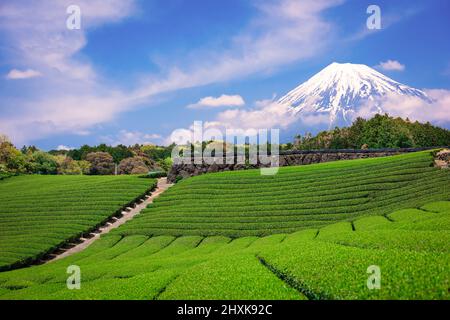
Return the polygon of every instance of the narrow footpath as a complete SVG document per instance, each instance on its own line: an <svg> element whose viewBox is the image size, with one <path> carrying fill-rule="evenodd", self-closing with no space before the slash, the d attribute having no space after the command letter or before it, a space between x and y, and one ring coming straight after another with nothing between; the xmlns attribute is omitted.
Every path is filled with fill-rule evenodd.
<svg viewBox="0 0 450 320"><path fill-rule="evenodd" d="M104 225L98 229L98 231L91 233L92 237L88 238L80 238L79 243L70 248L65 250L61 248L61 252L57 254L52 254L50 258L45 262L47 263L58 260L82 251L92 244L94 242L100 238L100 236L107 233L123 224L132 219L150 204L154 201L153 200L166 190L173 185L168 183L166 178L160 178L158 180L156 189L140 203L139 203L133 208L129 207L127 210L123 211L121 217L114 217L112 221L108 222Z"/></svg>

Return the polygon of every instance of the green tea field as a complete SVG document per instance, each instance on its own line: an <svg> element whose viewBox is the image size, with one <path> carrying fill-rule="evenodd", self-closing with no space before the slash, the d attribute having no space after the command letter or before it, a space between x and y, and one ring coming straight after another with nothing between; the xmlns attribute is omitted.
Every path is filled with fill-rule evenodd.
<svg viewBox="0 0 450 320"><path fill-rule="evenodd" d="M433 168L431 152L420 152L393 157L333 162L307 166L280 168L278 174L271 176L261 176L259 170L238 171L218 173L199 176L182 181L159 197L147 211L120 229L120 235L144 234L149 236L160 235L198 235L202 236L221 235L230 237L253 236L262 236L279 233L289 233L308 228L316 228L340 221L351 221L361 216L387 214L396 209L414 207L435 200L448 199L450 188L450 172Z"/></svg>
<svg viewBox="0 0 450 320"><path fill-rule="evenodd" d="M10 178L0 181L0 270L22 265L40 258L60 245L88 232L118 213L129 204L149 191L154 187L155 181L131 176L108 177L70 176L20 176Z"/></svg>
<svg viewBox="0 0 450 320"><path fill-rule="evenodd" d="M0 299L450 299L448 289L449 285L450 255L448 244L450 240L450 202L443 201L426 204L419 209L407 209L396 211L386 216L374 216L355 220L353 226L347 222L341 222L318 229L309 229L290 234L280 234L263 237L245 237L234 239L221 236L185 236L179 237L134 235L130 236L110 235L104 237L83 252L59 261L36 267L0 273ZM66 269L68 265L79 265L82 271L81 290L68 290L66 286ZM381 290L368 290L366 283L368 275L366 271L369 265L378 265L382 271Z"/></svg>
<svg viewBox="0 0 450 320"><path fill-rule="evenodd" d="M450 171L434 168L430 151L383 158L343 161L306 166L281 168L276 176L260 176L258 170L209 174L184 180L167 190L135 218L107 234L83 251L60 260L29 268L0 272L0 300L24 299L262 299L314 300L329 299L449 299L450 269ZM118 189L125 184L111 178L110 183L117 188L102 187L101 192L92 186L86 188L107 198L109 190L115 189L114 204L119 207L130 196L148 189L148 180L130 177L126 188ZM69 290L67 284L68 266L78 266L81 271L81 286L79 290ZM380 288L368 287L369 270L375 266L380 272ZM14 184L16 179L24 179L22 186L38 177L20 177L0 182ZM2 233L2 244L14 243L16 237ZM60 213L56 208L54 216L64 217L80 211ZM102 212L108 216L114 208L110 201L104 201L112 205ZM30 246L40 244L40 238L27 242ZM25 195L28 187L16 192L17 197ZM118 202L117 192L129 190ZM92 218L83 227L99 221ZM78 221L75 215L71 223ZM17 218L16 227L21 225Z"/></svg>

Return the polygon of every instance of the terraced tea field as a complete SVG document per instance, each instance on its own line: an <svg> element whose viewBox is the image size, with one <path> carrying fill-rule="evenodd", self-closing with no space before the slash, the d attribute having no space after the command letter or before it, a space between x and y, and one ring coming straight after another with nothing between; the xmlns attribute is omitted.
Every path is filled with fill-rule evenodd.
<svg viewBox="0 0 450 320"><path fill-rule="evenodd" d="M299 167L281 168L278 176L259 176L259 171L228 172L194 177L181 182L166 191L151 205L130 221L102 237L82 252L47 264L0 273L0 300L19 299L313 299L449 299L450 273L450 171L432 167L433 160L429 151L393 157L346 161ZM67 268L73 264L81 269L81 290L67 289ZM381 273L381 289L368 289L369 266L378 266ZM13 183L15 178L10 178L0 183Z"/></svg>
<svg viewBox="0 0 450 320"><path fill-rule="evenodd" d="M119 230L121 235L144 234L148 236L163 235L198 235L202 236L221 235L230 237L253 236L261 236L279 233L289 233L308 228L315 228L339 221L351 221L361 216L386 214L396 209L418 206L430 201L447 199L450 192L450 172L432 167L432 157L429 151L383 158L341 161L305 166L280 168L279 173L273 176L261 176L259 170L225 172L194 177L181 182L166 192L149 207L147 211Z"/></svg>
<svg viewBox="0 0 450 320"><path fill-rule="evenodd" d="M0 270L22 265L39 258L55 248L91 230L110 218L136 199L142 196L154 187L155 180L143 179L133 176L19 176L5 179L0 182Z"/></svg>
<svg viewBox="0 0 450 320"><path fill-rule="evenodd" d="M135 235L123 237L119 235L107 235L84 251L73 256L41 266L0 273L0 299L393 299L449 299L450 242L450 202L442 201L428 204L418 209L400 210L384 216L376 216L357 219L353 224L341 222L318 229L309 229L290 234L280 234L263 237L245 237L234 239L221 236L186 236L180 237ZM70 265L78 265L81 269L81 290L68 290L66 286L66 268ZM379 266L381 271L381 289L369 290L366 284L369 275L366 271L370 265Z"/></svg>

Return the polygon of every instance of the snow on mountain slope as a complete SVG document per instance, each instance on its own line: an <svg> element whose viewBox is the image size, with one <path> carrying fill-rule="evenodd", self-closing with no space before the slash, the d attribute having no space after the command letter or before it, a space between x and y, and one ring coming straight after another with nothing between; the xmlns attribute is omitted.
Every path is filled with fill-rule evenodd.
<svg viewBox="0 0 450 320"><path fill-rule="evenodd" d="M362 105L369 101L373 101L378 112L383 112L382 105L377 104L378 99L389 94L396 94L409 97L417 97L428 102L432 101L425 92L402 84L391 79L377 71L365 65L345 63L346 64L332 63L321 71L277 101L287 107L289 111L300 116L303 114L316 114L318 115L329 114L329 126L351 124L354 115Z"/></svg>

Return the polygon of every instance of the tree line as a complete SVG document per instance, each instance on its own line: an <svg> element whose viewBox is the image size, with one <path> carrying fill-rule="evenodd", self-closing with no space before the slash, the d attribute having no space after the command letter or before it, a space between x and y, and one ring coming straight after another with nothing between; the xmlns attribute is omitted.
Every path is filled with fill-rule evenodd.
<svg viewBox="0 0 450 320"><path fill-rule="evenodd" d="M403 119L399 117L392 117L387 114L382 115L378 114L368 120L362 118L358 118L353 122L351 126L342 128L337 127L331 130L323 131L314 136L310 134L300 135L296 136L294 142L284 145L284 149L310 150L325 149L362 149L401 148L437 147L450 145L450 131L446 129L435 126L429 123L421 123L417 121L413 122L408 119Z"/></svg>
<svg viewBox="0 0 450 320"><path fill-rule="evenodd" d="M160 171L167 172L172 165L171 156L173 146L138 145L130 146L119 145L114 147L103 144L96 146L91 146L85 145L77 149L69 150L53 150L46 152L40 150L34 146L25 146L18 150L11 142L8 137L0 134L0 176L4 176L10 174L56 174L79 175L85 174L94 175L127 174L145 174L151 171Z"/></svg>

